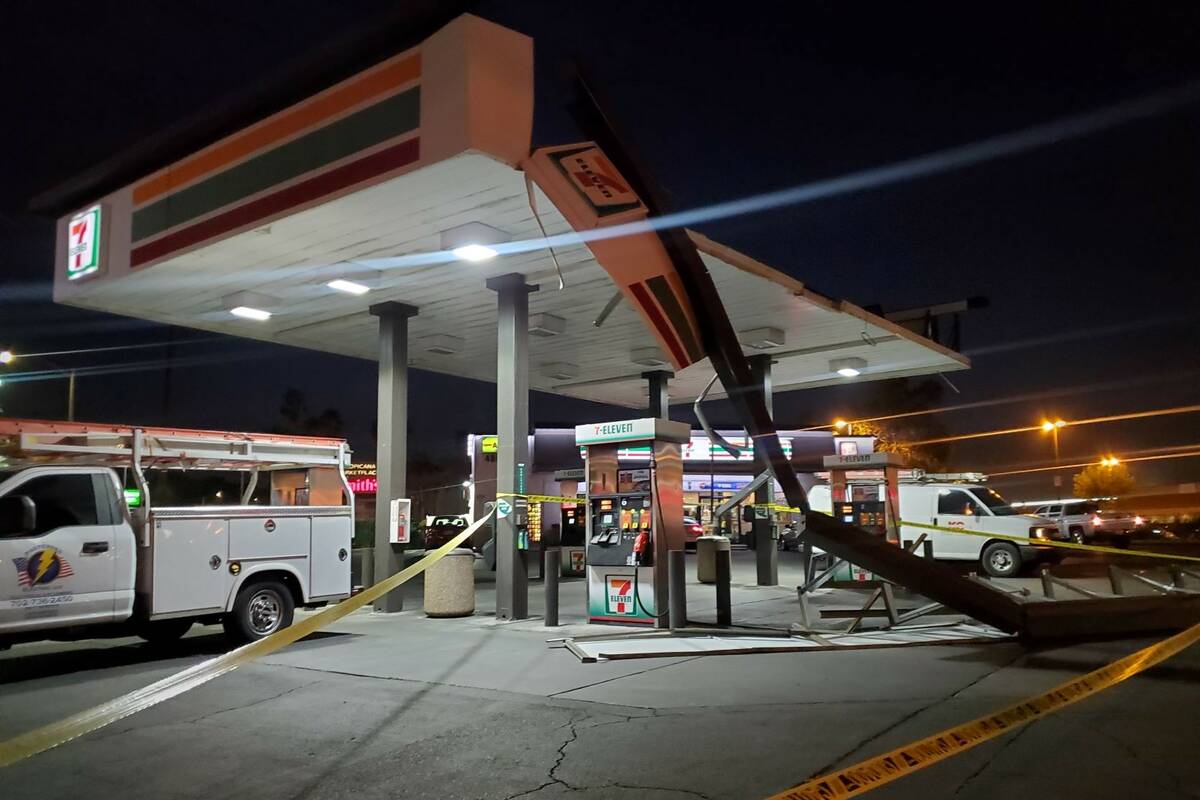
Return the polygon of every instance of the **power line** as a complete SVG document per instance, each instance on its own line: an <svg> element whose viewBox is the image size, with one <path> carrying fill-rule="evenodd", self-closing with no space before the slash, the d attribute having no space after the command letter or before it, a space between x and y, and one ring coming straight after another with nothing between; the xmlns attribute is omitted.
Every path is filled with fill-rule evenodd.
<svg viewBox="0 0 1200 800"><path fill-rule="evenodd" d="M1095 461L1074 464L1014 470L987 473L989 478L996 477L1084 468L1096 465ZM1128 458L1122 458L1121 463L1139 462L1156 460L1200 457L1200 449L1189 452L1176 453Z"/></svg>

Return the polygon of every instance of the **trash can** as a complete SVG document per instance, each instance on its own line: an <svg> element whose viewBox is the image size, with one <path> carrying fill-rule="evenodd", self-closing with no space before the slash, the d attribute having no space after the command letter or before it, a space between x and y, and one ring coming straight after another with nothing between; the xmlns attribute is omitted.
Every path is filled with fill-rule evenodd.
<svg viewBox="0 0 1200 800"><path fill-rule="evenodd" d="M697 559L696 564L697 580L702 583L711 584L716 582L716 551L731 551L730 540L725 536L705 535L697 538Z"/></svg>
<svg viewBox="0 0 1200 800"><path fill-rule="evenodd" d="M440 618L468 616L474 613L475 607L474 580L474 552L469 549L454 549L425 571L424 592L424 609L427 616Z"/></svg>

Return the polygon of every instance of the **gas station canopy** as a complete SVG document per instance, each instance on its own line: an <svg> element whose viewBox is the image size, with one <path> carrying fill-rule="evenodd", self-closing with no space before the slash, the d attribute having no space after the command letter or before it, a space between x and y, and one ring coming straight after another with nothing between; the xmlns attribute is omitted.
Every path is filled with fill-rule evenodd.
<svg viewBox="0 0 1200 800"><path fill-rule="evenodd" d="M618 289L584 243L554 247L563 287L549 249L539 248L474 262L449 254L463 236L492 236L490 243L517 242L573 232L565 217L520 167L529 156L533 109L532 41L520 34L466 14L419 45L60 218L54 294L57 302L186 327L370 359L377 358L378 322L368 308L392 300L420 310L409 322L409 360L412 367L482 380L496 380L497 303L485 280L515 272L540 289L530 296L529 388L629 407L646 406L644 371L671 368L639 313L623 300L596 326ZM967 358L850 303L820 296L799 281L697 233L690 233L748 353L772 355L774 391L828 385L846 380L837 369L857 371L862 381L966 369ZM713 374L706 360L677 372L670 385L673 402L699 395ZM237 306L270 315L255 320L230 313ZM357 284L357 295L328 286L339 279Z"/></svg>

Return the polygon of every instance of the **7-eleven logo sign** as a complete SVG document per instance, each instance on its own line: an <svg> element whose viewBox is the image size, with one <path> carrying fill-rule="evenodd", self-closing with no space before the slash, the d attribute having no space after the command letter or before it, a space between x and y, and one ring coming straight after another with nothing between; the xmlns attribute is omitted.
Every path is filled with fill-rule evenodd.
<svg viewBox="0 0 1200 800"><path fill-rule="evenodd" d="M97 271L100 266L100 239L101 207L97 205L71 218L67 227L67 278L73 280Z"/></svg>
<svg viewBox="0 0 1200 800"><path fill-rule="evenodd" d="M632 578L608 576L606 580L606 613L613 615L637 615L634 603Z"/></svg>
<svg viewBox="0 0 1200 800"><path fill-rule="evenodd" d="M640 200L606 156L597 147L588 147L559 155L559 166L591 204L598 210L636 207L640 205Z"/></svg>

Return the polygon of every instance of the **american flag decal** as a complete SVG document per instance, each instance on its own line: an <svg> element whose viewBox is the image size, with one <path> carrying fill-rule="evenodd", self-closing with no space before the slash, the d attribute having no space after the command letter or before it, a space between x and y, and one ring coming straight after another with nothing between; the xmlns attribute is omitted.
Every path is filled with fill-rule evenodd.
<svg viewBox="0 0 1200 800"><path fill-rule="evenodd" d="M23 588L30 588L51 583L56 580L73 576L73 569L56 548L44 547L29 553L24 557L15 558L13 562L17 572L18 581Z"/></svg>

